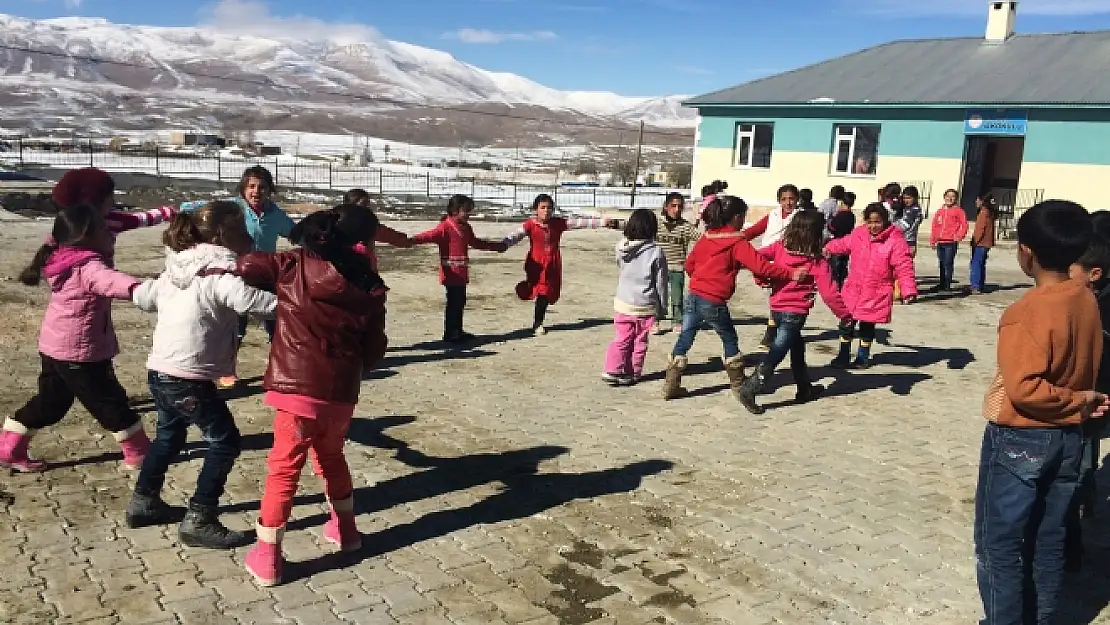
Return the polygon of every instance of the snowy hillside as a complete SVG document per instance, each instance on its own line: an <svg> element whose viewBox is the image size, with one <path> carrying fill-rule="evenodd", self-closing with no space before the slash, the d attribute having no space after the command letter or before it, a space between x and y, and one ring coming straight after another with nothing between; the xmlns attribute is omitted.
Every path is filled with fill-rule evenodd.
<svg viewBox="0 0 1110 625"><path fill-rule="evenodd" d="M89 116L95 128L97 117L130 118L134 125L217 116L230 104L247 104L264 114L300 115L309 112L331 117L436 105L493 105L528 106L575 115L645 122L659 126L693 126L693 112L678 106L683 97L627 97L605 92L569 92L552 89L517 75L484 71L440 51L382 39L341 46L327 41L268 38L229 34L205 28L170 28L115 24L101 19L73 18L35 21L0 14L0 45L52 53L47 55L0 48L0 103L10 124L13 118L34 121L53 116L62 121ZM93 63L73 59L70 54L108 59L125 65Z"/></svg>

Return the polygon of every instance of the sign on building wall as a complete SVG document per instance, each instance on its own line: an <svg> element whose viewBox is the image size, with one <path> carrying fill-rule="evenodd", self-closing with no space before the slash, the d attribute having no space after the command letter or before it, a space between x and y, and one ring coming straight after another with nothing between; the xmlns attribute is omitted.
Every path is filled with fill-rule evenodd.
<svg viewBox="0 0 1110 625"><path fill-rule="evenodd" d="M965 117L965 134L972 135L1022 136L1026 134L1028 122L1026 109L967 109Z"/></svg>

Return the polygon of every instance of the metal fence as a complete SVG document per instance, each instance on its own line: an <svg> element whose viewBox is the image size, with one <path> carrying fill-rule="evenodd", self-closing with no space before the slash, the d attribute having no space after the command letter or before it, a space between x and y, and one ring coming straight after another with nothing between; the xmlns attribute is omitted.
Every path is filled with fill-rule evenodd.
<svg viewBox="0 0 1110 625"><path fill-rule="evenodd" d="M548 185L496 180L496 171L482 177L464 177L401 165L389 165L358 167L341 165L327 159L284 156L258 157L239 157L220 154L207 155L177 152L172 149L153 147L138 149L129 147L113 149L106 144L85 140L47 145L19 139L0 140L0 162L22 168L37 166L59 168L97 167L107 171L146 174L163 177L206 180L228 183L238 182L244 169L256 165L266 167L274 176L276 184L287 189L344 191L353 188L362 188L373 194L398 197L403 203L419 198L433 200L460 194L469 195L477 201L506 206L529 205L539 193L550 193L563 208L660 208L666 193L676 191L689 198L691 190L640 186L635 189L634 206L632 187L595 187Z"/></svg>
<svg viewBox="0 0 1110 625"><path fill-rule="evenodd" d="M1016 235L1016 224L1022 213L1043 200L1045 191L1041 189L1001 189L997 188L990 190L997 203L998 207L996 226L997 237L1001 239L1014 239Z"/></svg>

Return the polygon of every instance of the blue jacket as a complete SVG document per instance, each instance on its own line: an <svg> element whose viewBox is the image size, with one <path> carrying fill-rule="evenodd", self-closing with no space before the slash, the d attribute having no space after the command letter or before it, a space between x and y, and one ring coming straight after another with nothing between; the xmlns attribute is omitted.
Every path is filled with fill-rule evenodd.
<svg viewBox="0 0 1110 625"><path fill-rule="evenodd" d="M247 230L254 243L254 251L276 253L278 236L288 238L295 223L276 203L269 202L260 217L242 197L232 199L243 209ZM190 212L208 203L208 201L196 201L182 203L179 208L184 212Z"/></svg>

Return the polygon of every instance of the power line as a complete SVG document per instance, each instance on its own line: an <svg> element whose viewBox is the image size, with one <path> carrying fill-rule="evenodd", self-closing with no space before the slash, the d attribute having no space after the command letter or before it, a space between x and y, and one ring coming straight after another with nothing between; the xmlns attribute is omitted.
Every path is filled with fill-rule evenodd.
<svg viewBox="0 0 1110 625"><path fill-rule="evenodd" d="M161 72L169 71L188 76L282 90L308 92L305 89L283 85L268 79L235 78L191 70L181 70L153 65L45 50L0 43L0 50L82 61L92 64L99 64ZM328 91L321 91L325 95L348 98L358 101L364 101L392 105L402 109L410 109L419 108L525 121L531 121L565 126L611 130L624 132L631 130L631 126L620 126L583 122L569 122L539 117L469 109L456 106L423 104L415 104L386 96ZM644 134L660 136L691 138L691 133L644 130Z"/></svg>

